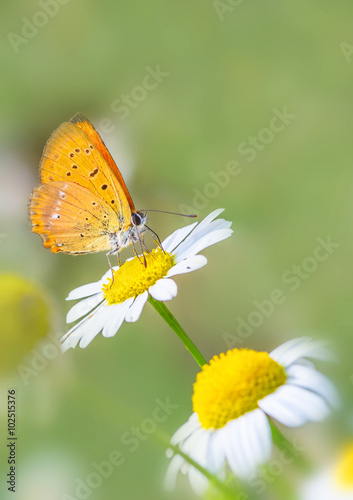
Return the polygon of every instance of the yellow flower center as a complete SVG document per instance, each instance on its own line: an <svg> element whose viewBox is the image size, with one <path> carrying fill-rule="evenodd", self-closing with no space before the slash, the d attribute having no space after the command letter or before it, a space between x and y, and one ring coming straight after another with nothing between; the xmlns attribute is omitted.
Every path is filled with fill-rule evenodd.
<svg viewBox="0 0 353 500"><path fill-rule="evenodd" d="M245 349L233 349L212 358L209 364L202 366L202 371L198 373L194 386L193 403L193 409L198 415L202 428L221 428L231 420L235 419L248 412L257 408L259 400L272 393L286 381L286 374L284 368L271 358L268 353Z"/></svg>
<svg viewBox="0 0 353 500"><path fill-rule="evenodd" d="M336 466L335 474L335 478L338 485L343 489L347 489L352 490L353 488L353 445L352 443L346 447L343 451L339 460Z"/></svg>
<svg viewBox="0 0 353 500"><path fill-rule="evenodd" d="M108 283L103 285L102 289L103 294L109 305L121 303L130 298L136 297L146 291L160 279L166 276L168 272L175 264L174 257L171 253L164 252L159 248L149 253L144 253L146 261L145 267L143 257L137 257L124 263L119 269L113 272L114 279L108 279Z"/></svg>

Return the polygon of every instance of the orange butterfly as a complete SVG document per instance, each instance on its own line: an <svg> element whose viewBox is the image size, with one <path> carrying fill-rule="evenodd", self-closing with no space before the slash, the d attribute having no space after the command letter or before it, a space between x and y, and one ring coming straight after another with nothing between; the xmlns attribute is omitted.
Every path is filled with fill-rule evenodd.
<svg viewBox="0 0 353 500"><path fill-rule="evenodd" d="M42 184L33 191L30 201L29 214L33 232L41 236L44 246L54 252L62 252L70 254L86 254L101 251L117 255L121 249L136 241L140 241L140 233L149 228L145 225L147 218L145 213L136 211L133 202L120 172L100 136L88 119L78 112L69 122L62 123L49 139L44 149L40 164L40 176Z"/></svg>

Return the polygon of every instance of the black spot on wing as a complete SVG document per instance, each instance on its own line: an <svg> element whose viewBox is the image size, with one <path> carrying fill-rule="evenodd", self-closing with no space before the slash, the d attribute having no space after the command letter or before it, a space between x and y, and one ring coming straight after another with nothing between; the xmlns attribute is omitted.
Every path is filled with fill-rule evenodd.
<svg viewBox="0 0 353 500"><path fill-rule="evenodd" d="M97 167L96 169L92 171L89 175L91 176L89 177L94 177L98 172L99 171Z"/></svg>

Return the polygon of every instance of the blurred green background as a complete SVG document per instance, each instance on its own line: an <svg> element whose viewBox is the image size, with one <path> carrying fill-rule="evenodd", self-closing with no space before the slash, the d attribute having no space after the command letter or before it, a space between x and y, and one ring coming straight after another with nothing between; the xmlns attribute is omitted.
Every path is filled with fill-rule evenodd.
<svg viewBox="0 0 353 500"><path fill-rule="evenodd" d="M309 455L323 463L337 444L352 433L352 305L353 109L352 100L353 4L347 0L277 1L246 0L237 2L164 2L160 0L123 2L82 0L35 2L22 0L1 5L0 139L1 143L0 249L2 273L11 273L39 287L38 294L50 310L52 338L39 340L41 329L5 319L24 312L15 292L12 307L7 276L0 280L3 301L1 344L2 367L1 426L6 429L6 389L17 388L18 414L18 498L28 500L65 500L75 498L77 485L95 470L91 463L106 461L113 450L120 450L125 461L82 498L101 499L124 499L195 498L183 477L175 494L164 494L160 485L168 462L156 435L170 435L190 416L192 387L197 369L195 362L149 304L136 324L125 324L112 340L99 335L86 350L76 349L59 356L54 339L65 331L64 319L69 306L64 299L72 288L99 279L108 267L104 254L76 257L51 253L43 248L39 237L30 232L26 208L31 190L39 184L38 166L44 144L56 127L80 110L96 125L122 171L137 208L153 208L173 211L194 210L202 218L214 209L225 207L224 218L233 221L233 237L204 252L210 263L197 273L178 277L179 294L168 306L207 358L234 346L269 350L288 339L302 334L332 340L340 359L339 365L321 367L339 386L344 408L325 424L309 426L296 432L308 445ZM150 417L159 399L179 406L133 452L126 442L127 433ZM258 308L253 302L268 300L273 289L280 289L286 298L242 340L237 329ZM150 214L150 224L162 239L188 221L163 214ZM336 246L324 262L312 261L318 237L326 241L329 235ZM147 74L158 69L162 72L151 89L141 88ZM303 273L297 288L288 279L302 263L311 271ZM7 470L4 440L0 450L2 472ZM4 360L14 358L10 372ZM30 353L22 360L24 344ZM122 257L131 256L131 248Z"/></svg>

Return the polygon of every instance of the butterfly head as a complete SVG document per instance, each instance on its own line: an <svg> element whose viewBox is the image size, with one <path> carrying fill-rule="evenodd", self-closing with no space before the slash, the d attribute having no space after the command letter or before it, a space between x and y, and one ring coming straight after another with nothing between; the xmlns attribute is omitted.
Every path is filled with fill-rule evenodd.
<svg viewBox="0 0 353 500"><path fill-rule="evenodd" d="M138 228L138 230L142 230L147 220L147 214L142 212L136 211L131 214L131 222L134 227Z"/></svg>

